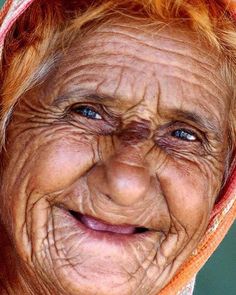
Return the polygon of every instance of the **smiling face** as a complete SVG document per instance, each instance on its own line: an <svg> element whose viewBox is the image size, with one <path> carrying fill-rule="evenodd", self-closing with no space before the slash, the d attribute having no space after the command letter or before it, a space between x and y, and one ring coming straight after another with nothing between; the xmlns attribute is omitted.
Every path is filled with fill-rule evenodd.
<svg viewBox="0 0 236 295"><path fill-rule="evenodd" d="M196 43L197 37L187 29L167 28L158 31L153 24L141 29L135 23L126 20L112 24L104 25L89 33L83 39L75 40L68 51L58 64L55 73L41 85L27 93L16 107L8 129L2 186L3 218L14 241L19 255L24 262L22 267L30 270L32 277L27 279L29 284L36 279L46 294L105 294L155 294L163 288L194 249L203 235L209 220L209 216L222 183L226 159L228 126L227 117L229 106L226 87L219 74L217 56L203 41Z"/></svg>

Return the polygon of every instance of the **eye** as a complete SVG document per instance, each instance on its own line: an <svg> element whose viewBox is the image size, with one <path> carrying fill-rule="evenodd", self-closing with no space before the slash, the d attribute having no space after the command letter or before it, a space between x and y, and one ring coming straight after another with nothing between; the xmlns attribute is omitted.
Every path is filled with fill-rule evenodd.
<svg viewBox="0 0 236 295"><path fill-rule="evenodd" d="M183 129L177 129L179 130L175 130L171 133L171 137L172 136L184 141L191 141L189 142L197 141L198 139L197 135L193 132L189 130Z"/></svg>
<svg viewBox="0 0 236 295"><path fill-rule="evenodd" d="M79 106L75 106L72 110L73 112L78 114L89 119L96 120L101 120L102 118L102 117L93 107L85 105L81 105Z"/></svg>

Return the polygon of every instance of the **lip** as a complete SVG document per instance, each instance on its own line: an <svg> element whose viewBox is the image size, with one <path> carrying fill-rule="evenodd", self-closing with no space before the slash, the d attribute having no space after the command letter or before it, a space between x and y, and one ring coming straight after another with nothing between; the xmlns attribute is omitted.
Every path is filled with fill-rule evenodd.
<svg viewBox="0 0 236 295"><path fill-rule="evenodd" d="M58 212L62 218L66 218L69 222L72 229L77 231L79 235L84 234L88 237L95 240L100 241L104 241L120 243L142 240L145 238L155 235L160 234L159 232L152 230L146 229L142 227L137 227L130 225L114 225L114 231L110 231L112 225L105 223L105 222L87 215L82 214L72 210L68 210L64 208L57 207ZM89 221L95 221L103 225L108 225L107 231L102 225L102 230L96 229Z"/></svg>
<svg viewBox="0 0 236 295"><path fill-rule="evenodd" d="M89 229L100 232L106 232L116 234L128 235L142 233L146 232L149 230L147 228L134 226L135 225L120 224L118 225L110 224L104 221L97 218L91 217L93 216L84 215L80 213L70 210L71 215L73 216L80 222Z"/></svg>

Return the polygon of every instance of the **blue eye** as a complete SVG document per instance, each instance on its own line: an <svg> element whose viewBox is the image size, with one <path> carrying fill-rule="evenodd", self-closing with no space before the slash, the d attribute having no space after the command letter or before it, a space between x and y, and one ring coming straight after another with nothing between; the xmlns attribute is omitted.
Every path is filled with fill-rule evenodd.
<svg viewBox="0 0 236 295"><path fill-rule="evenodd" d="M91 107L89 106L78 106L74 108L73 107L73 112L74 112L84 117L95 120L101 120L102 118L102 116Z"/></svg>
<svg viewBox="0 0 236 295"><path fill-rule="evenodd" d="M171 133L171 137L172 136L184 141L192 141L192 142L197 140L198 138L194 133L188 130L183 129L179 129L174 131Z"/></svg>

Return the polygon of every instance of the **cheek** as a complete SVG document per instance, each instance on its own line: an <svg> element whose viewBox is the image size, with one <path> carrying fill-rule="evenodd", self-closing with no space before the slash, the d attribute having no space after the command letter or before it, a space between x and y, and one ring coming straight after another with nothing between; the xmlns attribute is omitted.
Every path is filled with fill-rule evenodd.
<svg viewBox="0 0 236 295"><path fill-rule="evenodd" d="M39 188L43 192L55 192L66 188L72 184L88 170L90 169L93 164L94 154L95 154L91 144L81 143L79 139L75 140L71 140L67 138L66 140L59 140L52 143L47 147L42 148L39 152L33 168L31 173L30 182L31 189Z"/></svg>
<svg viewBox="0 0 236 295"><path fill-rule="evenodd" d="M90 138L87 140L77 134L76 136L68 136L69 132L61 134L57 129L52 132L45 132L40 135L35 134L31 135L24 133L23 138L19 137L15 140L8 141L7 154L3 157L4 161L4 172L2 180L2 185L1 189L2 201L0 208L3 219L10 224L16 224L12 220L12 216L20 225L20 220L24 221L26 208L29 204L33 191L35 198L51 192L56 192L68 187L73 183L82 175L92 167L95 154L96 139ZM52 138L53 133L57 135Z"/></svg>
<svg viewBox="0 0 236 295"><path fill-rule="evenodd" d="M216 193L220 180L217 182L213 176L213 171L210 169L202 169L205 168L191 163L180 163L170 164L170 162L160 174L159 177L163 192L166 198L166 199L170 213L189 233L198 230L201 224L205 226L208 221L210 212L214 203Z"/></svg>

